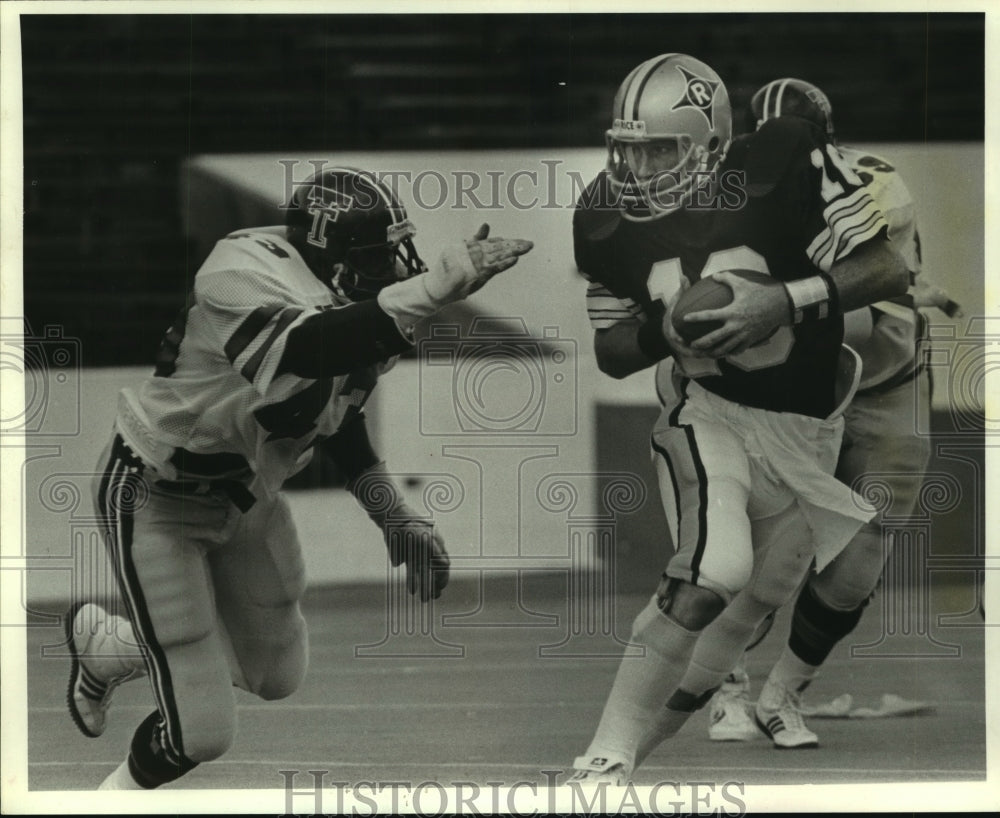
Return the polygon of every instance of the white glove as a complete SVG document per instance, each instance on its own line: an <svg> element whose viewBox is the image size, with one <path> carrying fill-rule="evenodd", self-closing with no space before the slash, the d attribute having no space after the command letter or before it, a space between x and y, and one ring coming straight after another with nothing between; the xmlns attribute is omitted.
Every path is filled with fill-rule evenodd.
<svg viewBox="0 0 1000 818"><path fill-rule="evenodd" d="M533 249L533 242L521 239L487 238L490 226L483 224L471 240L447 247L442 253L439 262L424 273L381 289L377 297L379 306L393 318L404 333L409 334L417 322L436 312L449 303L463 299L482 287L493 276L514 266L520 257Z"/></svg>
<svg viewBox="0 0 1000 818"><path fill-rule="evenodd" d="M960 318L964 316L964 312L960 304L951 299L950 294L941 287L931 284L922 277L917 277L913 290L914 305L918 308L925 308L936 307L952 318Z"/></svg>
<svg viewBox="0 0 1000 818"><path fill-rule="evenodd" d="M348 488L371 519L381 529L392 566L406 565L407 587L410 594L419 595L422 602L438 598L450 579L450 561L443 539L430 519L417 513L405 503L399 489L380 461L348 484Z"/></svg>

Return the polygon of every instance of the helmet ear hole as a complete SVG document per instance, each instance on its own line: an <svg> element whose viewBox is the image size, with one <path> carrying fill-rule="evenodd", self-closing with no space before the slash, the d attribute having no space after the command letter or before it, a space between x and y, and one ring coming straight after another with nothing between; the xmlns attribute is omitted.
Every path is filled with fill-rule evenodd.
<svg viewBox="0 0 1000 818"><path fill-rule="evenodd" d="M717 135L713 135L709 141L707 145L709 152L714 153L718 150L720 143L720 139Z"/></svg>

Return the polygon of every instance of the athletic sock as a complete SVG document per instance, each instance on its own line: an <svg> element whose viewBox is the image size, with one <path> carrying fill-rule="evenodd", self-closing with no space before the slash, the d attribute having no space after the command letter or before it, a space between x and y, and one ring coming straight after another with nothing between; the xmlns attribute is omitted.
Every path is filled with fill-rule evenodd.
<svg viewBox="0 0 1000 818"><path fill-rule="evenodd" d="M781 655L769 674L768 681L776 683L787 689L797 692L802 692L818 674L819 666L809 664L800 658L786 645Z"/></svg>
<svg viewBox="0 0 1000 818"><path fill-rule="evenodd" d="M735 668L745 668L745 657L746 647L758 633L760 623L767 620L770 609L747 594L741 594L711 623L705 628L694 649L691 660L679 685L680 689L698 694L719 687Z"/></svg>
<svg viewBox="0 0 1000 818"><path fill-rule="evenodd" d="M128 759L126 759L99 785L98 790L141 790L145 788L137 783L130 773Z"/></svg>
<svg viewBox="0 0 1000 818"><path fill-rule="evenodd" d="M636 751L651 725L657 721L683 673L699 633L687 630L660 612L655 596L637 617L633 629L632 641L643 646L645 655L641 657L623 657L596 732L587 752L588 757L614 757L623 759L630 770L634 767Z"/></svg>
<svg viewBox="0 0 1000 818"><path fill-rule="evenodd" d="M198 764L185 757L176 758L176 754L168 750L164 735L165 727L160 714L155 710L143 721L134 734L127 763L129 774L138 787L144 789L152 789L180 778Z"/></svg>
<svg viewBox="0 0 1000 818"><path fill-rule="evenodd" d="M674 736L683 726L694 712L702 708L711 698L716 689L711 689L698 694L691 693L682 689L674 691L667 703L660 711L643 737L636 752L635 767L641 765L651 752L664 741Z"/></svg>

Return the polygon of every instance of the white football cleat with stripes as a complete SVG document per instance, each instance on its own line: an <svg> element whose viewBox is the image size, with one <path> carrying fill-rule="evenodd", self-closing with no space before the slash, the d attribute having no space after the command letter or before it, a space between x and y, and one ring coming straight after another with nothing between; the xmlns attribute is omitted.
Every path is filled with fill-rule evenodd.
<svg viewBox="0 0 1000 818"><path fill-rule="evenodd" d="M566 782L587 785L595 785L604 784L612 786L626 786L629 776L629 771L625 762L619 758L582 756L576 758L573 765L574 773Z"/></svg>
<svg viewBox="0 0 1000 818"><path fill-rule="evenodd" d="M89 666L88 657L99 653L95 649L95 642L102 641L101 629L106 628L108 619L122 619L110 616L99 606L91 603L76 603L65 615L64 627L72 662L67 697L67 704L73 721L85 736L93 738L100 736L105 730L108 711L114 689L125 681L145 675L144 667L130 668L126 662L119 660L113 661L123 672L105 680Z"/></svg>
<svg viewBox="0 0 1000 818"><path fill-rule="evenodd" d="M801 712L801 702L798 694L780 684L768 679L764 686L755 708L755 717L758 727L773 740L774 746L780 749L805 749L818 747L818 736L806 727Z"/></svg>
<svg viewBox="0 0 1000 818"><path fill-rule="evenodd" d="M752 707L749 700L750 680L745 672L735 672L730 674L711 700L709 712L709 738L713 741L748 741L760 737L761 733L754 721L752 714Z"/></svg>

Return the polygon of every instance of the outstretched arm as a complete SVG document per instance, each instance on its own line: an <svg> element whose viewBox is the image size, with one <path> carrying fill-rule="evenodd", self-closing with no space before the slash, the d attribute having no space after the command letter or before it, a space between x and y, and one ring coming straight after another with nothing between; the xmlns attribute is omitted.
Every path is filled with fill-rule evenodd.
<svg viewBox="0 0 1000 818"><path fill-rule="evenodd" d="M532 249L532 242L520 239L488 239L488 225L483 225L473 238L445 249L436 265L424 273L385 287L375 299L351 304L311 316L289 331L277 374L289 372L303 378L320 378L341 375L402 353L412 346L412 331L415 324L452 302L463 299L480 288L493 276L514 266L520 257Z"/></svg>

